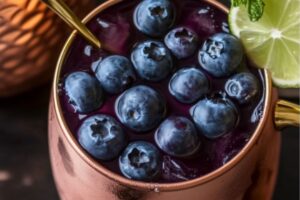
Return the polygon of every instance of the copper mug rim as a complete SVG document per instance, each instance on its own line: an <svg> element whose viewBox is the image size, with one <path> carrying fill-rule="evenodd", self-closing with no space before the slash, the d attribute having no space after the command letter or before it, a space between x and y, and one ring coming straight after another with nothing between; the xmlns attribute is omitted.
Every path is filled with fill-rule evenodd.
<svg viewBox="0 0 300 200"><path fill-rule="evenodd" d="M256 143L260 136L268 115L268 111L270 110L271 103L272 83L270 74L267 70L263 70L264 75L265 97L263 114L261 119L249 141L239 153L227 163L215 170L203 176L191 180L174 183L151 183L132 180L126 178L107 169L96 161L84 151L82 149L67 125L62 114L62 111L58 96L57 86L58 86L61 69L68 51L78 31L73 31L67 40L61 52L56 66L52 90L54 101L54 106L60 126L63 131L63 133L70 145L83 160L95 170L108 178L126 186L143 190L173 191L177 190L181 190L197 186L198 185L206 183L220 176L231 169L241 161ZM109 7L121 2L123 0L109 0L97 7L92 11L83 19L83 23L86 23L98 14ZM228 8L224 5L214 0L205 0L206 2L228 14Z"/></svg>

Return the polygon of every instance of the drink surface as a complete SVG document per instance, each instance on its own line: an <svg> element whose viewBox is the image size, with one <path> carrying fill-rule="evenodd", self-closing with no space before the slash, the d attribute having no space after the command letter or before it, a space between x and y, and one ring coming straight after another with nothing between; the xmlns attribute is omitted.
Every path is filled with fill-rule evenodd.
<svg viewBox="0 0 300 200"><path fill-rule="evenodd" d="M105 94L105 99L103 105L95 111L85 114L78 114L70 104L67 96L64 91L64 80L70 73L78 71L83 71L95 76L94 73L95 68L103 58L113 54L122 55L130 58L131 51L135 44L152 38L145 35L136 29L133 23L133 13L136 6L140 1L134 0L122 2L107 9L92 19L87 25L91 30L109 50L97 50L92 47L78 35L76 37L69 51L61 72L61 81L59 93L60 101L64 118L72 133L77 137L78 130L84 119L95 114L107 114L119 120L115 113L115 102L119 95ZM199 177L213 171L223 165L235 156L245 145L249 140L257 126L262 114L264 102L264 78L263 71L252 67L247 60L243 62L237 71L250 72L258 78L259 82L259 93L255 99L247 104L238 106L239 118L239 122L233 131L221 137L214 139L208 139L201 135L201 147L197 154L190 158L186 159L176 158L168 155L161 151L163 162L163 166L162 175L157 182L174 182L183 181ZM197 33L199 40L199 45L196 52L193 56L183 59L174 59L175 71L187 66L196 66L208 77L210 84L210 93L219 92L224 92L225 83L229 77L217 78L212 76L201 67L198 62L198 50L206 39L213 34L221 32L228 32L227 19L227 15L222 11L203 1L185 0L186 1L174 0L176 11L176 21L174 27L182 26L187 27L193 30ZM159 92L167 103L167 116L184 116L192 120L189 111L193 104L183 104L176 100L170 93L168 89L168 84L172 75L170 75L162 81L156 82L151 82L143 80L138 77L133 85L147 85ZM141 140L149 142L155 145L154 137L155 129L138 134L122 125L128 138L129 142ZM99 163L115 173L121 174L118 163L118 158L108 161L99 161ZM163 41L163 37L153 39Z"/></svg>

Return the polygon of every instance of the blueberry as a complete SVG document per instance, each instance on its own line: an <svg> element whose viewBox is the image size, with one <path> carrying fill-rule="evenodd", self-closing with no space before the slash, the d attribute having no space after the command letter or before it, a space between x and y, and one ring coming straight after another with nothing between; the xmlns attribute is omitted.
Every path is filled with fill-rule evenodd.
<svg viewBox="0 0 300 200"><path fill-rule="evenodd" d="M161 124L155 133L155 141L159 148L168 154L172 156L179 157L188 157L196 153L199 148L201 143L199 134L196 129L195 125L190 120L185 117L174 116L168 118L164 121Z"/></svg>
<svg viewBox="0 0 300 200"><path fill-rule="evenodd" d="M119 93L123 91L127 88L134 82L136 78L134 72L134 70L131 64L131 63L126 57L117 55L115 55L107 57L100 62L95 72L97 77L105 91L106 91L113 94Z"/></svg>
<svg viewBox="0 0 300 200"><path fill-rule="evenodd" d="M166 113L166 106L164 101L161 95L150 87L141 85L137 86L131 88L127 90L116 100L115 107L115 111L120 121L126 126L131 129L135 131L141 132L150 130L156 127L161 121L164 117Z"/></svg>
<svg viewBox="0 0 300 200"><path fill-rule="evenodd" d="M78 131L78 140L82 147L89 153L96 158L102 160L110 160L119 156L121 152L125 147L127 142L125 134L119 123L113 118L107 115L98 114L100 115L95 115L88 118L84 120Z"/></svg>
<svg viewBox="0 0 300 200"><path fill-rule="evenodd" d="M144 0L137 6L134 12L134 16L133 17L134 23L138 30L150 36L151 36L155 37L164 35L171 27L173 24L175 20L175 9L171 1L167 0Z"/></svg>
<svg viewBox="0 0 300 200"><path fill-rule="evenodd" d="M218 93L211 96L201 100L195 105L190 109L190 113L195 123L202 134L208 138L217 138L232 131L235 127L238 122L238 112L236 106L222 93Z"/></svg>
<svg viewBox="0 0 300 200"><path fill-rule="evenodd" d="M204 95L209 91L209 82L206 76L198 69L191 67L193 68L185 68L181 69L173 75L174 76L170 79L169 86L169 92L179 101L183 103L193 103Z"/></svg>
<svg viewBox="0 0 300 200"><path fill-rule="evenodd" d="M156 41L146 41L139 44L134 48L132 53L131 56L131 60L137 72L141 78L151 81L159 81L165 78L172 71L173 67L173 63L171 54L169 50L165 47L163 43Z"/></svg>
<svg viewBox="0 0 300 200"><path fill-rule="evenodd" d="M180 27L170 31L165 37L164 41L166 45L171 51L178 59L186 58L192 56L195 52L198 46L198 39L197 34L190 29L184 27Z"/></svg>
<svg viewBox="0 0 300 200"><path fill-rule="evenodd" d="M241 104L245 104L255 99L255 98L258 94L259 90L259 85L258 81L256 77L250 73L244 72L245 73L240 73L235 75L228 80L225 85L225 90L228 95L239 102Z"/></svg>
<svg viewBox="0 0 300 200"><path fill-rule="evenodd" d="M64 88L68 97L70 102L74 108L76 112L81 113L88 113L97 109L102 105L104 96L103 93L101 86L97 79L85 72L75 72L70 74L69 74L67 78L65 79L65 83Z"/></svg>
<svg viewBox="0 0 300 200"><path fill-rule="evenodd" d="M161 166L162 161L161 156L158 150L155 146L150 143L142 141L135 141L137 142L130 143L119 158L119 167L123 175L128 178L136 180L149 181L157 179L161 173Z"/></svg>
<svg viewBox="0 0 300 200"><path fill-rule="evenodd" d="M201 66L207 71L211 74L216 77L222 77L230 75L238 66L241 62L243 58L243 50L242 45L238 38L230 34L224 33L217 33L207 39L204 43L202 47L199 52L198 59Z"/></svg>

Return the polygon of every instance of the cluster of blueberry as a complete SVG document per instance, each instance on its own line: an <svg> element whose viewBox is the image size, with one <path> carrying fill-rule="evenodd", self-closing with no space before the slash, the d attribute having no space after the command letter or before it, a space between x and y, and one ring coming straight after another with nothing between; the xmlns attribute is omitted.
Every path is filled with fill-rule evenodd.
<svg viewBox="0 0 300 200"><path fill-rule="evenodd" d="M137 180L150 181L158 177L161 172L161 158L159 150L151 143L144 141L138 141L128 144L122 125L135 132L140 133L157 128L154 135L156 145L165 153L172 156L182 158L189 158L196 153L201 145L201 134L210 139L216 138L232 131L239 121L237 104L246 104L258 95L258 80L250 73L239 73L231 77L226 83L225 88L226 92L209 95L210 85L209 79L196 65L183 67L170 77L169 86L169 93L178 101L184 104L194 104L190 110L191 120L182 116L171 116L166 119L166 103L160 93L146 85L133 85L137 78L136 74L145 81L156 82L166 79L174 70L173 56L180 60L194 55L199 45L198 35L188 27L178 27L167 33L175 23L175 8L170 0L143 0L136 8L134 14L134 22L137 29L150 37L160 37L166 34L164 38L164 43L154 40L148 40L137 44L133 49L131 55L131 61L124 56L114 55L104 58L94 70L96 77L84 72L72 72L65 80L65 90L70 102L78 113L88 113L101 107L104 101L104 91L109 94L120 94L115 103L115 112L120 123L111 116L100 114L94 115L84 120L78 131L78 140L82 147L94 157L101 160L110 160L119 156L119 166L121 171L126 177ZM234 72L243 59L243 49L238 39L228 33L218 33L207 39L199 50L198 57L200 66L214 77L227 77Z"/></svg>

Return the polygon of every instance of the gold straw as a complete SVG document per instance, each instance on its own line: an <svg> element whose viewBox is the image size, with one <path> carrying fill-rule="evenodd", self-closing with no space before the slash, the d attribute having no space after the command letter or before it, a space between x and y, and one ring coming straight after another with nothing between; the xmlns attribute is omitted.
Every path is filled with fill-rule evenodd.
<svg viewBox="0 0 300 200"><path fill-rule="evenodd" d="M84 37L94 46L99 48L101 47L101 43L100 42L88 29L78 18L65 3L63 0L40 0L43 2L57 14L62 19L72 28L76 30Z"/></svg>

